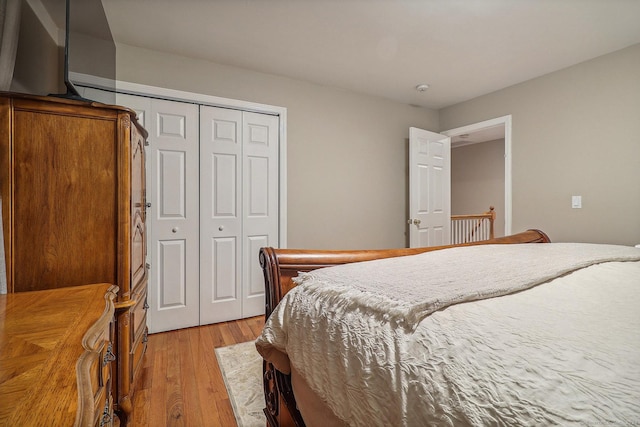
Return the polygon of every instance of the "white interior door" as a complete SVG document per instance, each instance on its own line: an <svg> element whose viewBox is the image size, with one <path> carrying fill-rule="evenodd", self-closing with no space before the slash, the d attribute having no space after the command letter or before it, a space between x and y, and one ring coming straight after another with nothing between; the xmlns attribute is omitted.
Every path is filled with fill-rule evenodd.
<svg viewBox="0 0 640 427"><path fill-rule="evenodd" d="M242 111L201 106L200 129L201 134L200 153L201 208L200 253L201 279L200 298L201 324L211 323L240 318L242 310L241 288L242 230Z"/></svg>
<svg viewBox="0 0 640 427"><path fill-rule="evenodd" d="M410 217L409 221L410 239L410 247L418 247L444 245L450 243L450 196L451 164L450 160L451 150L450 138L444 135L416 128L410 127L410 136L409 165L410 183Z"/></svg>
<svg viewBox="0 0 640 427"><path fill-rule="evenodd" d="M278 213L278 118L274 116L206 106L201 106L200 178L201 186L201 232L200 257L201 275L200 298L200 323L205 324L264 314L264 282L258 259L259 247L277 245Z"/></svg>
<svg viewBox="0 0 640 427"><path fill-rule="evenodd" d="M259 263L259 248L269 246L278 247L279 195L279 172L278 161L279 147L278 132L279 120L277 116L247 112L243 112L243 145L244 149L243 170L243 251L242 276L244 285L242 289L242 318L264 314L265 306L265 294L263 273Z"/></svg>
<svg viewBox="0 0 640 427"><path fill-rule="evenodd" d="M149 279L149 332L157 332L199 325L199 273L198 269L199 213L199 184L198 163L199 131L198 127L199 113L197 105L187 103L153 99L151 105L151 113L148 120L150 167L148 171L152 185L148 189L151 206L148 217L151 228L149 247L151 260Z"/></svg>

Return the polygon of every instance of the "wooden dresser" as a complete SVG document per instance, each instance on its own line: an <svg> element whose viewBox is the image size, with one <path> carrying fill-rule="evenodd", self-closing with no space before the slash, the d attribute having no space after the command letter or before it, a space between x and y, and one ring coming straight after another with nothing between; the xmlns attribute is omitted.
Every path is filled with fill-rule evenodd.
<svg viewBox="0 0 640 427"><path fill-rule="evenodd" d="M107 284L97 284L68 288L0 295L0 426L112 426L114 420L113 413L111 363L113 359L114 315L117 287Z"/></svg>
<svg viewBox="0 0 640 427"><path fill-rule="evenodd" d="M9 292L21 292L83 285L89 283L112 283L119 288L115 304L116 314L116 339L113 350L116 355L116 374L113 389L115 409L124 423L132 410L132 398L146 345L147 274L146 257L146 207L144 150L147 133L138 123L133 111L123 107L49 97L0 93L0 185L7 279Z"/></svg>

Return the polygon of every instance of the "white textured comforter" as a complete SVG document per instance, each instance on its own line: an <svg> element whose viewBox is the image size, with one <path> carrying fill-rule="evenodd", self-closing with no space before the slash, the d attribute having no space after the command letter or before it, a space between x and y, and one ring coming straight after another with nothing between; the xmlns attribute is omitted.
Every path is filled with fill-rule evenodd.
<svg viewBox="0 0 640 427"><path fill-rule="evenodd" d="M288 293L267 322L256 344L259 351L285 373L290 367L276 356L281 351L337 416L353 426L570 425L639 425L640 413L640 262L618 262L640 260L639 249L618 246L579 244L534 244L530 245L497 245L450 249L413 256L333 267L303 275L298 286Z"/></svg>

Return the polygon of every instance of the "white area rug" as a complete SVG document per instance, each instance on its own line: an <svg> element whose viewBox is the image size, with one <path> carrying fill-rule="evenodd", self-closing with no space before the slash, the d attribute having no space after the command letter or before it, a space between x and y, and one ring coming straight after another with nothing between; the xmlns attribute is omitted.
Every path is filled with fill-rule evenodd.
<svg viewBox="0 0 640 427"><path fill-rule="evenodd" d="M239 427L265 427L266 419L263 412L265 406L263 390L262 373L262 358L256 351L254 341L224 347L216 348L215 352L236 418Z"/></svg>

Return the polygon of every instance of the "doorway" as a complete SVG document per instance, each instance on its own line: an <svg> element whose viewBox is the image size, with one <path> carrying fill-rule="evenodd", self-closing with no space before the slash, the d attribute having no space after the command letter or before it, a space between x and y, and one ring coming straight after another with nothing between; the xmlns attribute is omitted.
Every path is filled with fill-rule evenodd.
<svg viewBox="0 0 640 427"><path fill-rule="evenodd" d="M496 203L495 207L498 214L498 221L501 216L504 224L501 234L508 235L512 233L512 168L511 156L512 134L511 115L509 115L445 131L441 133L451 137L452 158L454 158L456 150L467 147L475 149L490 149L489 143L493 145L491 149L495 150L495 144L502 140L502 151L504 158L504 178L503 183L504 193L497 197L498 201L489 203ZM483 169L483 163L472 165L477 177ZM452 202L456 197L456 183L452 180ZM452 175L461 171L456 171L456 162L452 162ZM486 172L485 176L489 181L490 170L485 168ZM482 212L489 209L489 205L481 207ZM485 148L478 145L485 143ZM479 212L465 212L469 213L481 213Z"/></svg>

